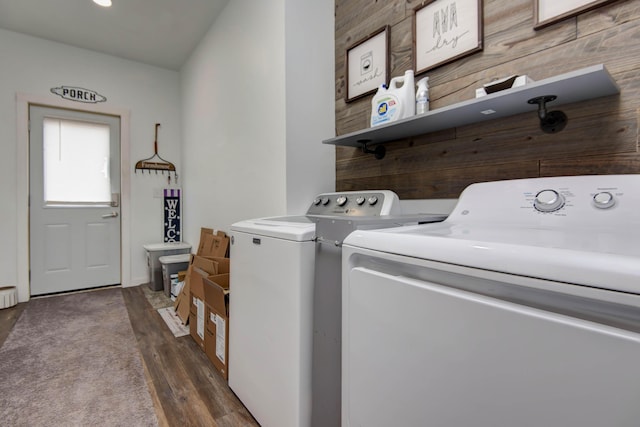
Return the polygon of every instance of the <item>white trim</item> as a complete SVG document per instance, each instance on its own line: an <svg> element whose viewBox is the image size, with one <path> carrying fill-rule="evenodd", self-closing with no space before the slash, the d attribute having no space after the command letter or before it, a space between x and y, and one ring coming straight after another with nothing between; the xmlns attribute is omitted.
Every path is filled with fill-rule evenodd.
<svg viewBox="0 0 640 427"><path fill-rule="evenodd" d="M17 213L17 281L18 298L19 302L27 302L30 298L29 263L29 134L28 130L29 110L29 105L34 104L57 108L63 108L81 111L87 111L120 117L121 171L121 283L123 287L133 286L130 279L131 272L130 225L131 218L130 211L131 202L130 181L131 176L130 147L130 110L106 105L88 104L77 105L78 103L48 96L16 93L17 173L17 195L16 199Z"/></svg>

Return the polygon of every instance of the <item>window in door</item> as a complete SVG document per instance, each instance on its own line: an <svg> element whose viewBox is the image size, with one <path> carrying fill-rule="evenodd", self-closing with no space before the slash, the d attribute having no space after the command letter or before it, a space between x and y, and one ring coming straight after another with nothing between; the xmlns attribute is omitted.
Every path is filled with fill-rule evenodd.
<svg viewBox="0 0 640 427"><path fill-rule="evenodd" d="M93 123L64 119L46 117L43 121L43 162L44 184L44 201L47 206L68 204L83 205L107 205L111 202L110 162L110 128L108 124Z"/></svg>

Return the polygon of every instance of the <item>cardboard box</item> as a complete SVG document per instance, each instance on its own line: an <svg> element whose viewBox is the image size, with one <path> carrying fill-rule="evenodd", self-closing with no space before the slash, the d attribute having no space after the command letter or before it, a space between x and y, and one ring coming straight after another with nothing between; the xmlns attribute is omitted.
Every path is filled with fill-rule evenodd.
<svg viewBox="0 0 640 427"><path fill-rule="evenodd" d="M189 324L189 313L197 313L197 306L192 297L195 295L197 299L204 301L204 294L202 282L202 277L211 274L215 274L219 268L214 260L200 259L196 256L192 256L191 262L185 274L184 285L174 304L174 309L184 325Z"/></svg>
<svg viewBox="0 0 640 427"><path fill-rule="evenodd" d="M184 326L189 322L190 307L191 305L190 292L190 275L186 274L184 281L184 285L178 295L174 304L174 309Z"/></svg>
<svg viewBox="0 0 640 427"><path fill-rule="evenodd" d="M204 286L204 279L210 276L229 273L230 263L228 258L211 257L193 256L191 264L189 268L191 298L192 300L191 311L195 313L196 307L196 303L194 299L205 301Z"/></svg>
<svg viewBox="0 0 640 427"><path fill-rule="evenodd" d="M207 314L205 332L205 353L224 378L228 380L228 366L229 362L228 358L229 346L229 273L210 276L204 279L205 303Z"/></svg>
<svg viewBox="0 0 640 427"><path fill-rule="evenodd" d="M192 255L190 265L194 267L204 271L210 274L218 274L218 265L217 258L213 257L208 257L196 255Z"/></svg>
<svg viewBox="0 0 640 427"><path fill-rule="evenodd" d="M200 301L198 305L199 307L196 313L190 313L189 316L190 334L196 343L204 350L205 348L205 323L206 309L204 303L204 301Z"/></svg>
<svg viewBox="0 0 640 427"><path fill-rule="evenodd" d="M205 281L222 282L228 289L228 277L230 269L230 258L208 257L199 256L195 255L192 259L188 272L190 292L190 302L189 315L190 331L191 335L198 345L204 348L205 334L205 320L207 316L207 312L205 306L206 297L205 288Z"/></svg>
<svg viewBox="0 0 640 427"><path fill-rule="evenodd" d="M224 257L228 256L229 242L229 238L224 231L217 231L207 228L201 228L200 240L198 249L196 255L203 256Z"/></svg>
<svg viewBox="0 0 640 427"><path fill-rule="evenodd" d="M230 258L224 257L215 257L211 256L201 257L197 256L194 258L200 258L205 260L216 265L215 272L211 272L210 270L205 270L211 274L226 274L230 273Z"/></svg>
<svg viewBox="0 0 640 427"><path fill-rule="evenodd" d="M200 269L192 264L189 269L190 297L191 304L190 305L189 321L190 327L190 333L194 340L200 347L204 349L204 341L205 335L204 331L205 327L206 308L204 302L204 294L203 279L209 275L206 271Z"/></svg>
<svg viewBox="0 0 640 427"><path fill-rule="evenodd" d="M194 314L197 310L197 302L200 301L204 302L204 287L203 280L210 275L206 272L195 267L190 275L190 298L191 302L190 311Z"/></svg>
<svg viewBox="0 0 640 427"><path fill-rule="evenodd" d="M197 313L197 304L194 304L192 293L200 300L204 300L204 295L202 279L208 275L201 272L205 272L211 275L222 273L229 273L229 258L225 258L228 254L229 238L226 233L208 228L201 228L200 240L197 254L192 256L186 275L184 285L174 304L174 308L183 324L189 323L189 316L190 312ZM199 272L194 273L194 269L199 269Z"/></svg>

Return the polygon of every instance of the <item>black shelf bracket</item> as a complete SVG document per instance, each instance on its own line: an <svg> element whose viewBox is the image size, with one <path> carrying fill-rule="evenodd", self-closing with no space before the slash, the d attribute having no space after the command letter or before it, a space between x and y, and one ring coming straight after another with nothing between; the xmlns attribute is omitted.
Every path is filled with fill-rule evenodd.
<svg viewBox="0 0 640 427"><path fill-rule="evenodd" d="M546 95L529 99L527 102L530 104L538 104L538 116L540 120L540 128L546 133L556 133L564 129L568 121L568 118L564 112L558 110L549 112L547 112L546 103L551 102L557 99L557 95Z"/></svg>
<svg viewBox="0 0 640 427"><path fill-rule="evenodd" d="M362 141L357 141L361 144L361 148L364 153L370 154L374 154L374 157L378 160L380 160L384 158L386 154L386 148L382 145L380 144L376 145L374 149L367 148L367 144L371 141L369 140L364 140Z"/></svg>

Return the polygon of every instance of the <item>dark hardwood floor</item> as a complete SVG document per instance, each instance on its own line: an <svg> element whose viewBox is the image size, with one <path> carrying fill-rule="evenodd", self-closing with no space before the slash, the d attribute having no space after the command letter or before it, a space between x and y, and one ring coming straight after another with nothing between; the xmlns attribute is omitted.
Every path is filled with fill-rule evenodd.
<svg viewBox="0 0 640 427"><path fill-rule="evenodd" d="M153 306L149 303L142 286L121 289L145 367L145 373L160 426L242 427L258 425L202 351L189 336L175 338ZM4 342L16 321L28 303L23 303L8 309L0 310L0 346Z"/></svg>

